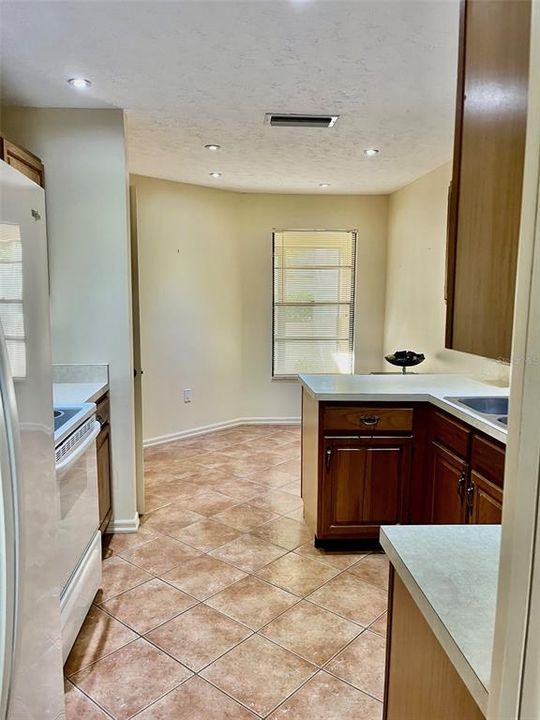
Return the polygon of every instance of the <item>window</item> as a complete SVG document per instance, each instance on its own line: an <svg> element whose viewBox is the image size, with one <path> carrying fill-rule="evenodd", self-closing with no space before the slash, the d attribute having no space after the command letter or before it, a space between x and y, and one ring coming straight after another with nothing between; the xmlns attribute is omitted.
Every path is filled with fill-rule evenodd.
<svg viewBox="0 0 540 720"><path fill-rule="evenodd" d="M351 374L353 369L354 306L356 231L282 230L273 233L273 377L285 377L305 373Z"/></svg>

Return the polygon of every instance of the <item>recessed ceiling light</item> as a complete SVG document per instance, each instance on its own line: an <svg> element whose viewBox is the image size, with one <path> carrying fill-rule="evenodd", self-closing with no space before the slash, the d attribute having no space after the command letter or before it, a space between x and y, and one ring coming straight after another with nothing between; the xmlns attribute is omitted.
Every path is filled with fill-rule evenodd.
<svg viewBox="0 0 540 720"><path fill-rule="evenodd" d="M373 157L379 154L380 150L377 148L367 148L364 150L364 154L368 157Z"/></svg>
<svg viewBox="0 0 540 720"><path fill-rule="evenodd" d="M92 86L92 82L85 78L71 78L66 82L72 86L78 89L84 89Z"/></svg>
<svg viewBox="0 0 540 720"><path fill-rule="evenodd" d="M204 147L209 150L212 151L216 151L220 149L221 147L220 145L216 144L206 144Z"/></svg>
<svg viewBox="0 0 540 720"><path fill-rule="evenodd" d="M214 178L220 178L222 175L222 173L220 172L210 172L209 175Z"/></svg>
<svg viewBox="0 0 540 720"><path fill-rule="evenodd" d="M321 183L320 182L319 187L323 188L327 188L331 185L328 183Z"/></svg>

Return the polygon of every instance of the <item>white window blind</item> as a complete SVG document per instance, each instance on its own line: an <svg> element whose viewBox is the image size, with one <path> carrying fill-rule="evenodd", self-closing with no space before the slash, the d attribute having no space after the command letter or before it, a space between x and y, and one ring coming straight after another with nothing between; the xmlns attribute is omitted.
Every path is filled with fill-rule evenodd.
<svg viewBox="0 0 540 720"><path fill-rule="evenodd" d="M353 370L355 261L357 232L349 231L284 230L273 232L273 377L293 376L302 373L351 374Z"/></svg>

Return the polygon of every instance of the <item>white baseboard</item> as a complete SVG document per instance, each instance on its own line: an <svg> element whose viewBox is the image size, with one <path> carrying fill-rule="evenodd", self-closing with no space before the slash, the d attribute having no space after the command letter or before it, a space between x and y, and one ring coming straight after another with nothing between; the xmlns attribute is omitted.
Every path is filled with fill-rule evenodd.
<svg viewBox="0 0 540 720"><path fill-rule="evenodd" d="M139 516L137 512L132 518L128 519L112 519L108 526L107 525L106 534L117 533L132 533L136 532L139 526Z"/></svg>
<svg viewBox="0 0 540 720"><path fill-rule="evenodd" d="M242 425L296 425L300 424L301 417L249 417L247 418L239 418L232 420L199 427L192 429L146 439L143 444L145 448L166 443L176 440L199 436L222 430L236 427Z"/></svg>

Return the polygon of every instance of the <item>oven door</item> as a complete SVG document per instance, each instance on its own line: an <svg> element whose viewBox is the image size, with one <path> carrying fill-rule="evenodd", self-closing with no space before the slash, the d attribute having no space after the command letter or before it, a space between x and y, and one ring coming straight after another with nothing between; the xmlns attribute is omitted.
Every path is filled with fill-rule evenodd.
<svg viewBox="0 0 540 720"><path fill-rule="evenodd" d="M100 429L99 423L94 420L92 429L80 443L56 465L56 477L59 499L60 512L58 542L58 563L60 570L60 587L65 589L69 579L76 569L85 551L91 542L99 526L96 445L95 441Z"/></svg>

